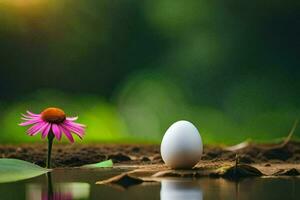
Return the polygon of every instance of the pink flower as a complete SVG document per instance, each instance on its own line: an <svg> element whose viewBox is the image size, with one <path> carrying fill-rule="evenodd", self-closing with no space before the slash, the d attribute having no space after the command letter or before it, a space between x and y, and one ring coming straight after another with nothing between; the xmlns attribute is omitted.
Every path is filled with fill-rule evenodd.
<svg viewBox="0 0 300 200"><path fill-rule="evenodd" d="M57 140L61 139L63 132L72 144L74 141L73 137L71 133L77 134L81 140L84 135L85 129L85 125L73 122L79 117L66 117L65 112L58 108L48 108L39 114L35 114L31 112L27 111L27 114L23 114L21 119L26 120L18 125L23 126L32 125L32 127L27 130L28 135L33 136L41 132L42 138L46 138L51 131L53 133Z"/></svg>

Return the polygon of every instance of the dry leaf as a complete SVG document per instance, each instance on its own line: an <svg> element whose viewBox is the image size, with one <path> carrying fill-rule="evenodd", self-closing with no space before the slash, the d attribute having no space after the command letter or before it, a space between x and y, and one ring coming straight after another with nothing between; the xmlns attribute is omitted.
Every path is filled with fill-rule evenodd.
<svg viewBox="0 0 300 200"><path fill-rule="evenodd" d="M151 177L174 177L191 178L207 176L208 175L207 170L168 170L164 171L161 171L156 173Z"/></svg>
<svg viewBox="0 0 300 200"><path fill-rule="evenodd" d="M228 151L237 151L241 149L243 149L247 147L251 144L250 141L251 140L247 140L243 142L232 146L227 147L223 148Z"/></svg>
<svg viewBox="0 0 300 200"><path fill-rule="evenodd" d="M296 176L300 175L299 171L297 169L293 168L289 169L281 169L272 175L279 176Z"/></svg>
<svg viewBox="0 0 300 200"><path fill-rule="evenodd" d="M254 167L250 165L243 164L239 164L237 165L236 165L228 167L222 167L210 174L210 176L215 177L221 177L231 179L235 179L249 177L260 176L264 175L261 171Z"/></svg>
<svg viewBox="0 0 300 200"><path fill-rule="evenodd" d="M123 173L121 174L105 180L96 182L96 184L100 184L118 186L122 189L126 189L132 186L141 184L145 182L157 182L158 180L154 178L148 177L143 177L143 178L131 175L137 171L134 171L136 170L125 173Z"/></svg>
<svg viewBox="0 0 300 200"><path fill-rule="evenodd" d="M133 185L137 185L142 183L145 182L141 179L140 178L129 175L127 174L129 173L124 173L119 175L118 175L108 179L101 181L96 182L96 184L115 184L125 187L123 188L127 188Z"/></svg>

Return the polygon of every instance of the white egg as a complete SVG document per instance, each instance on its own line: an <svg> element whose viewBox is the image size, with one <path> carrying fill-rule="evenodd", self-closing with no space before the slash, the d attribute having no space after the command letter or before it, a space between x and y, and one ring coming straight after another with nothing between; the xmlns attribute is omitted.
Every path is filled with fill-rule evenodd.
<svg viewBox="0 0 300 200"><path fill-rule="evenodd" d="M174 123L169 127L164 136L161 143L161 154L162 158L166 165L172 168L176 169L191 168L195 166L200 160L202 155L203 150L203 146L201 137L196 127L190 122L182 120Z"/></svg>

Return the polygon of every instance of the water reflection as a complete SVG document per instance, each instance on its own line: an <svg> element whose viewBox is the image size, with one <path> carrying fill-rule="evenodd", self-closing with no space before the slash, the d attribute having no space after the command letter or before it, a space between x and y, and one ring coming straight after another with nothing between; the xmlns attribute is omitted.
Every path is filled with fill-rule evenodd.
<svg viewBox="0 0 300 200"><path fill-rule="evenodd" d="M184 181L176 180L162 180L161 184L161 188L160 195L161 200L202 200L203 198L203 194L201 189L198 184L194 183L196 182L182 180Z"/></svg>
<svg viewBox="0 0 300 200"><path fill-rule="evenodd" d="M54 185L53 186L52 180L51 173L47 173L47 186L40 184L27 184L26 187L26 199L29 200L64 200L89 199L90 193L90 186L88 183L78 182L74 182L58 183Z"/></svg>
<svg viewBox="0 0 300 200"><path fill-rule="evenodd" d="M128 189L120 191L115 187L94 184L99 180L103 180L113 176L117 175L121 172L116 169L111 170L105 169L98 170L66 169L56 169L51 173L53 182L52 195L52 199L58 200L59 199L63 200L70 199L80 200L89 199L94 200L98 199L125 200L132 199L155 200L183 199L187 200L191 199L206 200L224 199L237 200L248 200L253 199L258 200L291 199L299 199L300 195L300 176L292 178L288 177L252 178L241 180L238 182L234 182L223 179L200 178L200 179L188 181L182 178L175 181L170 179L163 180L161 185L158 183L150 183L133 186ZM17 200L22 199L39 200L43 199L50 200L48 192L47 177L43 175L29 180L0 184L0 200Z"/></svg>

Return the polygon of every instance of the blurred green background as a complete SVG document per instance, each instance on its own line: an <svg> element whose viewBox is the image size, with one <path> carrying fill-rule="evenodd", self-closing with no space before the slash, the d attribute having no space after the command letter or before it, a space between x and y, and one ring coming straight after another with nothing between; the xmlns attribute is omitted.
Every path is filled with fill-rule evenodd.
<svg viewBox="0 0 300 200"><path fill-rule="evenodd" d="M88 125L86 137L82 142L136 142L159 143L166 129L174 122L181 119L190 120L198 127L205 143L235 143L250 138L256 141L269 141L286 136L295 120L300 117L300 58L300 3L296 1L256 0L252 1L180 0L47 0L0 0L0 122L0 143L11 143L40 141L40 137L30 137L25 135L25 128L17 125L20 121L20 113L30 110L37 113L50 106L62 107L70 115L79 115L79 122ZM296 129L295 137L300 137L300 130Z"/></svg>

